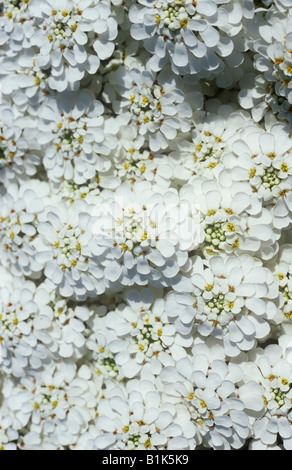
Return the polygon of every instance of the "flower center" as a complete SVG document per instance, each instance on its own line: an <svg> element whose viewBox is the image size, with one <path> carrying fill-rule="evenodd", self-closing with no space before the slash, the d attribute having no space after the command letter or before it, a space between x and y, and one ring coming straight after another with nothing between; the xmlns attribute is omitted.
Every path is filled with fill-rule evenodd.
<svg viewBox="0 0 292 470"><path fill-rule="evenodd" d="M8 339L12 339L13 338L16 331L18 331L18 325L19 321L15 310L15 306L10 304L9 303L7 307L1 310L0 317L0 327L2 332ZM3 337L1 341L4 341Z"/></svg>
<svg viewBox="0 0 292 470"><path fill-rule="evenodd" d="M16 150L17 150L16 143L15 141L7 142L5 138L4 137L0 135L0 168L2 168L6 166L11 167L13 164L15 158Z"/></svg>
<svg viewBox="0 0 292 470"><path fill-rule="evenodd" d="M60 401L68 401L68 396L64 389L55 387L54 385L47 385L49 386L42 385L37 395L34 390L33 392L36 399L33 404L34 410L46 415L51 412L55 410L58 406ZM54 414L50 415L53 420Z"/></svg>
<svg viewBox="0 0 292 470"><path fill-rule="evenodd" d="M137 421L129 423L122 428L122 441L126 446L127 449L133 450L138 447L142 444L145 449L146 450L150 448L152 444L151 443L151 432L147 432L142 434L139 430L142 426L146 426L143 421ZM147 438L145 441L145 436Z"/></svg>
<svg viewBox="0 0 292 470"><path fill-rule="evenodd" d="M86 133L87 129L86 123L76 121L70 116L58 124L57 123L56 130L53 132L57 135L54 141L55 144L56 152L62 152L64 160L70 160L73 158L82 156L83 149L84 137ZM72 124L72 128L67 127L68 125L67 121Z"/></svg>
<svg viewBox="0 0 292 470"><path fill-rule="evenodd" d="M213 426L214 414L209 410L205 401L196 396L196 390L192 391L187 397L183 397L186 406L191 418L191 421L196 425L198 432L204 434L207 430L209 426Z"/></svg>
<svg viewBox="0 0 292 470"><path fill-rule="evenodd" d="M8 217L0 217L0 227L1 241L4 248L6 252L18 251L19 247L21 250L22 246L23 240L25 236L23 232L19 230L19 226L21 225L20 221L19 216L15 211L11 211Z"/></svg>
<svg viewBox="0 0 292 470"><path fill-rule="evenodd" d="M115 377L119 374L118 369L115 361L114 356L112 353L108 353L106 357L101 357L98 359L98 363L103 367L104 367L107 373L112 377ZM101 372L99 371L99 369L97 373Z"/></svg>
<svg viewBox="0 0 292 470"><path fill-rule="evenodd" d="M272 166L270 167L265 169L264 172L263 176L261 178L262 183L266 190L267 189L272 190L274 186L276 186L280 184L281 180L279 177L279 170Z"/></svg>
<svg viewBox="0 0 292 470"><path fill-rule="evenodd" d="M224 149L224 145L223 140L219 137L214 135L207 131L202 135L203 139L196 145L195 150L193 156L194 163L204 163L208 161L213 158L217 160L220 160Z"/></svg>
<svg viewBox="0 0 292 470"><path fill-rule="evenodd" d="M66 199L67 197L69 204L74 204L75 201L85 199L92 191L98 194L104 189L100 187L100 178L97 172L96 174L97 176L91 179L86 181L82 184L79 185L72 180L64 181L61 185L60 190L63 194Z"/></svg>
<svg viewBox="0 0 292 470"><path fill-rule="evenodd" d="M281 408L285 403L285 398L287 394L288 393L283 391L279 388L276 388L272 390L272 395L275 402L277 408Z"/></svg>
<svg viewBox="0 0 292 470"><path fill-rule="evenodd" d="M187 28L190 19L197 15L196 5L196 1L190 2L186 2L183 0L177 0L172 2L162 1L158 1L155 5L155 23L158 27L159 31L162 35L166 35L167 39L173 40L177 39L181 36L180 31Z"/></svg>
<svg viewBox="0 0 292 470"><path fill-rule="evenodd" d="M160 125L163 123L162 106L160 100L161 97L164 93L162 86L156 85L150 87L144 84L140 87L136 86L132 89L131 95L129 99L129 103L128 108L132 115L132 120L137 126L144 125L153 122Z"/></svg>
<svg viewBox="0 0 292 470"><path fill-rule="evenodd" d="M55 257L59 260L61 269L64 271L71 268L75 268L82 257L81 254L82 249L81 245L79 241L79 230L77 229L74 230L70 225L67 225L67 233L65 233L63 237L58 238L58 239L53 245L55 253Z"/></svg>
<svg viewBox="0 0 292 470"><path fill-rule="evenodd" d="M226 241L226 236L225 232L223 228L223 222L220 222L212 224L208 224L206 229L205 230L205 241L209 244L216 248L220 247L220 245Z"/></svg>
<svg viewBox="0 0 292 470"><path fill-rule="evenodd" d="M74 139L74 131L70 129L64 129L60 138L61 142L66 145L72 145L72 143Z"/></svg>
<svg viewBox="0 0 292 470"><path fill-rule="evenodd" d="M74 34L78 28L78 23L81 18L82 11L78 10L69 12L66 10L58 10L53 9L51 13L51 21L49 27L46 23L46 29L48 40L51 42L61 42L60 48L63 52L68 46L70 50L73 46L72 42L72 38Z"/></svg>
<svg viewBox="0 0 292 470"><path fill-rule="evenodd" d="M129 209L124 212L124 218L116 220L116 233L119 238L125 240L119 244L122 251L134 251L142 242L146 242L148 235L146 229L146 221L144 212L143 208L137 212L133 209Z"/></svg>
<svg viewBox="0 0 292 470"><path fill-rule="evenodd" d="M148 152L150 151L144 150L137 150L133 148L128 150L122 163L118 163L117 167L120 171L120 173L125 174L130 178L129 180L133 185L137 179L140 180L144 178L144 174L146 171L148 162L153 160L154 156Z"/></svg>
<svg viewBox="0 0 292 470"><path fill-rule="evenodd" d="M204 307L205 312L209 313L210 312L217 314L215 315L220 315L225 309L225 296L222 294L217 294L219 295L214 295L212 299L205 304L205 309Z"/></svg>
<svg viewBox="0 0 292 470"><path fill-rule="evenodd" d="M146 354L150 346L151 347L157 347L159 352L163 346L162 340L161 338L163 334L163 326L161 322L160 318L156 318L150 322L147 314L143 319L144 325L139 329L139 333L135 335L134 339L138 347L138 350ZM132 326L136 328L136 324Z"/></svg>

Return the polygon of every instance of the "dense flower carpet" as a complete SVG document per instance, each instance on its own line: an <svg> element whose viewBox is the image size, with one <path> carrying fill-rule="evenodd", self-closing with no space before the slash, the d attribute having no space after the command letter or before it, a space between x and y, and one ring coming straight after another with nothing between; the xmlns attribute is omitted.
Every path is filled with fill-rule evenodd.
<svg viewBox="0 0 292 470"><path fill-rule="evenodd" d="M150 451L227 450L292 450L292 0L1 0L0 5L0 450L146 450Z"/></svg>

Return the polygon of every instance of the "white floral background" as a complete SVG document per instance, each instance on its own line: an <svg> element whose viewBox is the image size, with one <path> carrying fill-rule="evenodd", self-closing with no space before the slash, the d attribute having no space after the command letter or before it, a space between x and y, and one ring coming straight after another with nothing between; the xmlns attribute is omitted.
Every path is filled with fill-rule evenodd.
<svg viewBox="0 0 292 470"><path fill-rule="evenodd" d="M0 7L0 450L233 450L292 450L292 0L1 0Z"/></svg>

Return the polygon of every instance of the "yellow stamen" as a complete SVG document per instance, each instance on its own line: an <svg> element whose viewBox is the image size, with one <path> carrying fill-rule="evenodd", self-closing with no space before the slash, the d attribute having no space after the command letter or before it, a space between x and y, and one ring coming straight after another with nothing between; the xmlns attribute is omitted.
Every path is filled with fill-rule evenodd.
<svg viewBox="0 0 292 470"><path fill-rule="evenodd" d="M254 169L250 169L249 175L250 179L253 179L255 177L256 173L256 168L252 168Z"/></svg>
<svg viewBox="0 0 292 470"><path fill-rule="evenodd" d="M205 287L205 291L209 292L213 290L214 286L214 285L209 284Z"/></svg>
<svg viewBox="0 0 292 470"><path fill-rule="evenodd" d="M274 60L274 64L277 65L279 65L283 63L284 62L284 58L275 58Z"/></svg>
<svg viewBox="0 0 292 470"><path fill-rule="evenodd" d="M41 79L37 76L36 75L34 83L35 85L36 86L40 86L41 82Z"/></svg>
<svg viewBox="0 0 292 470"><path fill-rule="evenodd" d="M143 174L145 173L146 169L146 167L144 163L139 169L140 173Z"/></svg>
<svg viewBox="0 0 292 470"><path fill-rule="evenodd" d="M150 438L149 438L145 441L144 445L145 449L148 449L152 446Z"/></svg>
<svg viewBox="0 0 292 470"><path fill-rule="evenodd" d="M230 223L228 223L227 226L227 230L230 232L235 232L235 230L236 230L234 225Z"/></svg>

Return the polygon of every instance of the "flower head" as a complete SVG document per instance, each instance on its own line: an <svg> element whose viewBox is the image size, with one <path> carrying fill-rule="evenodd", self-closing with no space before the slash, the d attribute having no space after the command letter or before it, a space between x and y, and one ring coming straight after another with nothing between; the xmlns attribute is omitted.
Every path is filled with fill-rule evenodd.
<svg viewBox="0 0 292 470"><path fill-rule="evenodd" d="M114 49L113 41L117 34L117 28L116 21L112 18L110 6L105 2L87 2L70 0L66 1L47 0L41 4L33 0L29 3L29 12L35 19L33 26L35 31L30 39L30 43L39 49L37 64L40 68L51 71L48 81L50 87L60 92L73 85L78 87L80 81L86 73L90 75L95 73L99 67L100 61L110 57ZM90 40L93 35L94 39Z"/></svg>
<svg viewBox="0 0 292 470"><path fill-rule="evenodd" d="M37 251L36 258L44 269L45 276L58 288L62 296L67 297L73 296L79 299L85 299L88 294L93 295L99 294L104 292L105 288L103 271L100 266L98 259L93 253L91 248L92 244L92 230L95 220L87 210L90 210L86 203L80 205L80 211L65 206L51 209L47 208L45 220L39 223L37 228L39 236L35 239L34 244ZM78 201L81 203L85 201Z"/></svg>
<svg viewBox="0 0 292 470"><path fill-rule="evenodd" d="M145 140L149 142L150 150L155 151L168 147L168 142L177 136L178 131L187 132L190 128L190 119L192 115L192 110L190 105L185 101L183 92L162 78L156 79L156 75L146 70L138 70L136 67L129 70L123 69L117 71L116 82L121 88L121 99L114 103L116 114L121 114L127 125L130 122L136 125L139 134L145 136ZM198 105L200 107L202 103L200 98Z"/></svg>
<svg viewBox="0 0 292 470"><path fill-rule="evenodd" d="M224 70L224 59L228 58L234 67L239 66L241 59L240 54L234 54L236 58L234 62L233 57L234 45L232 38L234 31L238 32L238 23L247 10L243 13L237 2L215 2L211 0L200 0L196 1L186 0L174 1L170 0L148 1L140 0L137 4L132 6L129 13L130 20L133 24L131 28L131 36L137 40L143 40L145 48L153 55L148 64L152 70L160 70L170 61L174 74L198 74L202 77L213 77ZM225 8L225 3L236 3L235 9L239 16L233 14L232 8Z"/></svg>
<svg viewBox="0 0 292 470"><path fill-rule="evenodd" d="M228 366L225 361L208 354L208 348L202 344L198 344L193 351L194 356L181 359L178 363L176 368L168 367L163 370L160 376L164 386L165 399L170 399L174 402L178 412L178 417L175 421L182 427L184 437L194 440L197 445L203 444L208 448L227 450L242 447L248 435L248 428L249 420L244 411L244 405L236 396L236 387L242 376L242 372L238 366ZM215 348L212 352L216 351L220 353L220 349Z"/></svg>

